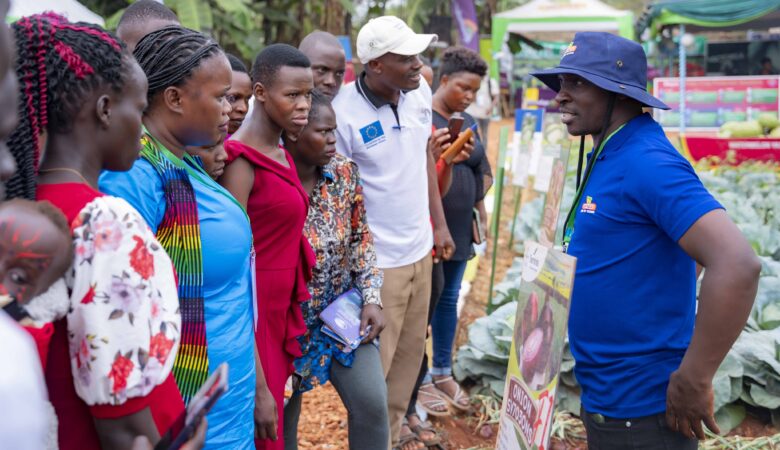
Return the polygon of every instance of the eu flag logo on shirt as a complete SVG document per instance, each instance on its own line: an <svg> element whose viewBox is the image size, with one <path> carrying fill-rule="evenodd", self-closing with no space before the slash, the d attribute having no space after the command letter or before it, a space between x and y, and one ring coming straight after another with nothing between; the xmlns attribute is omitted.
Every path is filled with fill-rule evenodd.
<svg viewBox="0 0 780 450"><path fill-rule="evenodd" d="M364 127L359 130L364 144L368 147L371 147L384 141L386 138L380 121L376 121Z"/></svg>

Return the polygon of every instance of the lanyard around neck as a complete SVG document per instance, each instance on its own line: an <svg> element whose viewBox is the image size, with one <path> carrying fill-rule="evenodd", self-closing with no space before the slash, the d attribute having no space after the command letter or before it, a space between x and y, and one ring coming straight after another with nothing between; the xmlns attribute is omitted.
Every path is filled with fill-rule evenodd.
<svg viewBox="0 0 780 450"><path fill-rule="evenodd" d="M576 209L580 201L590 176L601 153L610 139L626 125L623 124L609 135L604 140L591 155L582 181L577 190L574 201L567 215L564 228L563 243L564 253L567 249L573 235L576 216Z"/></svg>
<svg viewBox="0 0 780 450"><path fill-rule="evenodd" d="M178 157L161 143L144 127L144 134L152 141L154 146L173 164L178 167L185 170L189 175L198 180L201 184L225 197L239 207L249 222L249 218L246 209L227 191L213 180L195 159L185 151L182 159Z"/></svg>

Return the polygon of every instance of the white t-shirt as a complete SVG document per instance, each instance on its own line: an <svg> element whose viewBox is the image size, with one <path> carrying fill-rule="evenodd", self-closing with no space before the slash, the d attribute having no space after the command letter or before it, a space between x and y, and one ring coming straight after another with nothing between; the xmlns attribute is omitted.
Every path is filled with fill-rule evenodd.
<svg viewBox="0 0 780 450"><path fill-rule="evenodd" d="M433 241L428 198L427 143L432 131L432 92L424 81L418 89L400 95L396 115L391 104L366 91L361 78L343 87L333 102L338 124L337 133L337 151L352 159L358 165L363 186L368 225L373 235L379 268L392 268L411 264L421 259L432 250Z"/></svg>
<svg viewBox="0 0 780 450"><path fill-rule="evenodd" d="M0 373L0 447L18 450L37 450L46 448L49 415L46 392L39 356L32 339L23 329L4 312L0 310L0 361L3 361L3 368Z"/></svg>

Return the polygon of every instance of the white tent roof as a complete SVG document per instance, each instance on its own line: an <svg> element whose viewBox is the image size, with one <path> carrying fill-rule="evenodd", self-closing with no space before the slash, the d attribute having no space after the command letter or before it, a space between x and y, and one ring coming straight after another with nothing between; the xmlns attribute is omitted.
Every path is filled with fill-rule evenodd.
<svg viewBox="0 0 780 450"><path fill-rule="evenodd" d="M524 22L510 23L507 28L507 31L522 34L545 32L573 33L580 31L594 31L613 32L619 29L618 23L614 21L584 21L580 22Z"/></svg>
<svg viewBox="0 0 780 450"><path fill-rule="evenodd" d="M58 13L66 17L69 21L76 22L81 21L100 25L104 27L105 21L101 16L93 12L76 0L11 0L8 16L10 19L14 20L24 16L50 11Z"/></svg>
<svg viewBox="0 0 780 450"><path fill-rule="evenodd" d="M510 22L507 27L507 31L533 36L536 33L554 32L559 33L571 33L579 31L598 31L613 32L618 31L620 27L617 19L632 15L629 11L618 10L597 0L534 0L529 3L514 9L494 15L494 18L506 20Z"/></svg>
<svg viewBox="0 0 780 450"><path fill-rule="evenodd" d="M517 8L494 15L495 18L532 20L535 19L552 19L562 17L579 17L583 18L594 17L622 17L631 13L628 11L622 11L605 4L598 0L534 0Z"/></svg>

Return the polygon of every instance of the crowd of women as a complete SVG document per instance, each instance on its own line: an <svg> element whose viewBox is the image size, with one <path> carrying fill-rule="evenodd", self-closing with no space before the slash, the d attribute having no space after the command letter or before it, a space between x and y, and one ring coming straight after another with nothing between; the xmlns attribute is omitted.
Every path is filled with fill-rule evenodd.
<svg viewBox="0 0 780 450"><path fill-rule="evenodd" d="M345 70L344 51L332 34L313 32L297 48L284 44L269 45L254 59L251 70L204 34L181 27L175 14L156 1L140 0L126 10L114 34L92 24L73 23L53 13L24 17L0 29L0 134L0 171L8 200L0 206L0 292L5 313L0 313L0 352L23 361L24 340L9 339L8 316L36 341L38 367L19 365L18 378L0 378L0 399L18 418L0 423L0 439L16 448L105 449L152 448L170 430L209 375L226 362L229 369L229 387L185 446L227 449L296 449L302 394L331 380L349 413L349 448L359 449L443 447L435 429L416 414L417 405L434 416L469 407L469 399L451 377L451 353L457 318L457 301L466 261L473 255L474 220L485 220L482 199L492 180L479 133L451 163L438 158L449 145L448 119L473 103L487 68L477 54L462 48L450 48L443 54L435 95L423 84L421 147L409 150L421 155L422 186L437 176L436 193L417 192L427 210L425 259L439 261L414 277L427 279L424 309L432 326L434 353L429 377L422 344L402 341L413 320L400 314L387 285L399 265L385 264L386 232L379 220L381 204L376 183L386 168L368 163L348 142L344 93L339 94ZM370 47L373 56L364 62L365 98L394 112L399 134L412 122L398 117L423 68L415 41L426 40L393 17L369 22L357 39L359 57ZM353 287L362 294L361 345L353 352L322 331L321 311ZM401 391L390 381L402 358L421 374L416 387L407 382ZM36 407L36 381L43 374L48 401ZM398 56L410 76L396 71L385 55ZM402 42L386 31L386 22L398 28ZM426 172L425 157L439 162L434 172ZM361 129L364 144L374 139L371 130ZM443 224L433 206L443 205ZM464 130L476 122L467 113ZM414 321L417 335L428 328ZM403 405L396 421L393 404ZM9 1L1 0L4 18Z"/></svg>

